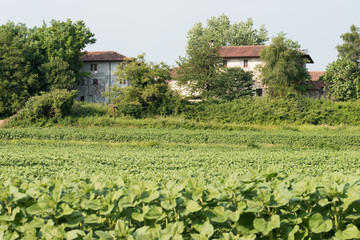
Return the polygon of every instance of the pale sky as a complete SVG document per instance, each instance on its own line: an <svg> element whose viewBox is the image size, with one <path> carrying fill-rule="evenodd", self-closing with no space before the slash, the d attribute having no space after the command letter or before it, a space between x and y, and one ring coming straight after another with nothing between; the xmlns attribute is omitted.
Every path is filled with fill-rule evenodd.
<svg viewBox="0 0 360 240"><path fill-rule="evenodd" d="M231 22L242 21L252 18L256 27L264 24L271 38L280 32L286 32L288 38L299 42L302 48L307 48L315 63L307 65L310 71L318 71L325 70L327 65L337 59L336 45L343 43L339 35L349 31L351 23L360 27L360 0L303 0L299 1L289 0L186 0L179 1L165 0L65 0L58 1L48 0L14 0L8 1L2 0L0 7L0 24L4 24L8 21L25 23L28 27L41 26L44 20L47 24L52 19L64 21L69 18L73 21L83 20L94 34L98 42L87 47L87 51L115 51L129 57L134 57L145 52L147 60L158 63L162 61L174 67L180 56L185 56L186 36L188 31L197 22L206 23L206 19L223 14L229 16Z"/></svg>

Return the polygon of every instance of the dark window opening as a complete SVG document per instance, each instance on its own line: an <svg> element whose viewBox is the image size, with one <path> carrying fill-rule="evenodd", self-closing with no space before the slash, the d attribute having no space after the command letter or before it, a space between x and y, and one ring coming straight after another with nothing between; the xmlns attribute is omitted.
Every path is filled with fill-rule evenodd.
<svg viewBox="0 0 360 240"><path fill-rule="evenodd" d="M93 71L97 71L97 64L91 64L90 66L90 70Z"/></svg>
<svg viewBox="0 0 360 240"><path fill-rule="evenodd" d="M94 85L98 85L98 79L94 79L93 82Z"/></svg>
<svg viewBox="0 0 360 240"><path fill-rule="evenodd" d="M261 89L256 89L255 92L256 96L262 96L263 90Z"/></svg>
<svg viewBox="0 0 360 240"><path fill-rule="evenodd" d="M223 66L227 67L227 60L223 60Z"/></svg>
<svg viewBox="0 0 360 240"><path fill-rule="evenodd" d="M81 100L82 102L86 100L85 99L84 96L81 96L80 98L80 102Z"/></svg>
<svg viewBox="0 0 360 240"><path fill-rule="evenodd" d="M244 60L244 67L248 67L248 60Z"/></svg>

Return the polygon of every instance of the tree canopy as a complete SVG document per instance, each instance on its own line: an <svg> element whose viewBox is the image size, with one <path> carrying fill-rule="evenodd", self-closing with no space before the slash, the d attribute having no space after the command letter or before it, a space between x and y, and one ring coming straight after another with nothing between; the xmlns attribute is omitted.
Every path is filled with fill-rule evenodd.
<svg viewBox="0 0 360 240"><path fill-rule="evenodd" d="M341 39L342 38L344 42L343 44L336 47L338 51L338 56L341 58L348 58L352 61L358 64L360 63L360 28L354 25L350 25L350 32L345 33L341 35Z"/></svg>
<svg viewBox="0 0 360 240"><path fill-rule="evenodd" d="M342 101L360 98L360 71L359 67L360 59L360 29L354 25L350 25L350 32L345 33L340 36L343 40L344 43L336 47L338 51L338 59L327 66L323 79L326 83L326 87L327 95L335 100Z"/></svg>
<svg viewBox="0 0 360 240"><path fill-rule="evenodd" d="M271 96L284 96L290 93L295 93L303 89L300 87L305 85L309 75L304 65L306 61L304 57L304 53L299 50L300 46L298 43L286 38L286 34L280 32L276 37L272 38L272 43L260 52L260 57L264 64L258 66L258 69L261 73L262 82Z"/></svg>
<svg viewBox="0 0 360 240"><path fill-rule="evenodd" d="M199 22L194 25L189 31L187 37L188 39L186 51L190 51L194 48L198 48L204 44L208 44L210 40L211 40L221 46L229 46L252 45L262 45L269 39L267 31L264 25L260 26L259 29L255 29L253 21L250 17L246 22L236 22L231 24L229 17L223 14L221 16L208 18L206 26Z"/></svg>
<svg viewBox="0 0 360 240"><path fill-rule="evenodd" d="M232 76L233 72L229 73L223 65L223 60L220 55L219 51L222 46L245 45L256 45L263 44L268 40L266 28L262 26L258 29L254 28L253 22L250 18L245 22L237 22L231 24L228 16L222 15L208 19L205 27L202 23L196 23L189 31L187 37L186 56L180 59L178 63L179 67L176 78L180 86L185 86L193 94L199 94L203 97L220 97L216 92L221 89L228 93L237 89L225 83L227 81L221 81L224 85L220 86L213 82L218 80L219 74L225 75L224 70L228 73L228 77ZM242 73L240 74L241 70L236 70L244 79L237 78L237 81L248 81L246 74ZM248 91L242 91L242 93L248 93ZM214 89L215 85L217 89ZM234 97L236 94L232 94Z"/></svg>
<svg viewBox="0 0 360 240"><path fill-rule="evenodd" d="M173 96L171 91L167 84L167 80L170 79L170 67L164 63L157 64L150 62L146 62L144 54L139 56L119 65L115 74L117 75L116 83L110 89L106 95L110 97L110 101L120 107L120 111L127 115L138 117L144 112L159 113L163 107L167 107L169 104ZM125 87L119 83L125 81L123 80L130 81L131 84Z"/></svg>
<svg viewBox="0 0 360 240"><path fill-rule="evenodd" d="M327 92L327 95L338 101L343 101L353 99L360 99L360 77L359 70L356 63L349 58L338 58L337 60L327 66L325 74L323 75L323 79L327 84L326 88Z"/></svg>
<svg viewBox="0 0 360 240"><path fill-rule="evenodd" d="M49 27L44 23L42 27L27 28L24 24L14 24L12 21L0 27L0 92L2 93L0 97L0 117L11 115L21 108L29 97L33 96L41 91L46 91L63 88L69 89L73 88L77 80L82 74L80 71L82 64L81 58L83 49L89 44L95 43L94 35L85 25L83 21L72 22L70 19L64 22L52 20Z"/></svg>

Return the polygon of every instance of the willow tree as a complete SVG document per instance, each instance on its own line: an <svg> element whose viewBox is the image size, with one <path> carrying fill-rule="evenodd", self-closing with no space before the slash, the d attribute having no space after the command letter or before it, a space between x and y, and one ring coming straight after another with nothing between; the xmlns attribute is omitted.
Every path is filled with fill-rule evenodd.
<svg viewBox="0 0 360 240"><path fill-rule="evenodd" d="M280 32L276 37L272 38L272 43L260 52L260 59L265 63L262 65L258 65L257 69L261 72L262 83L264 84L268 94L271 96L284 96L290 93L296 93L305 90L306 80L310 77L305 67L306 59L303 52L299 51L300 47L298 43L286 38L286 34Z"/></svg>

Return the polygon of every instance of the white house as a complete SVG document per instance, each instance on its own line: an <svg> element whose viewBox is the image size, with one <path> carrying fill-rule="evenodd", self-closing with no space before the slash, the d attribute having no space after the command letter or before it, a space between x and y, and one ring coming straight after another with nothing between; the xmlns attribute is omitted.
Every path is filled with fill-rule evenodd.
<svg viewBox="0 0 360 240"><path fill-rule="evenodd" d="M230 67L240 67L247 71L252 71L254 74L254 83L253 88L257 96L261 96L263 93L264 87L261 80L260 73L256 69L256 65L262 64L262 60L260 58L260 51L266 47L268 47L264 45L256 45L252 46L225 46L220 49L220 55L222 56L225 66ZM308 59L307 63L314 63L312 59L308 53L304 52L304 57ZM304 68L306 67L304 63Z"/></svg>
<svg viewBox="0 0 360 240"><path fill-rule="evenodd" d="M88 53L81 58L84 64L81 70L83 72L88 72L90 75L89 79L88 77L80 79L78 83L75 87L78 92L76 100L79 101L84 101L98 103L109 103L109 99L103 96L103 93L109 90L112 85L115 84L115 80L116 76L114 74L118 65L123 62L128 58L123 55L113 51L96 51L94 52L86 52ZM125 87L130 83L125 81L119 84Z"/></svg>
<svg viewBox="0 0 360 240"><path fill-rule="evenodd" d="M256 96L262 96L264 92L264 87L262 83L260 73L256 69L256 65L262 64L262 60L260 58L260 51L266 47L268 47L264 45L256 45L252 46L225 46L220 49L220 54L223 59L223 64L228 67L240 67L247 71L252 71L254 75L254 82L253 89ZM184 95L188 94L186 87L181 87L177 86L176 81L171 81L170 86L180 92L180 94ZM308 59L308 63L314 63L312 59L308 53L304 52L304 56ZM172 75L176 75L176 69L174 69ZM304 68L306 67L304 63Z"/></svg>

